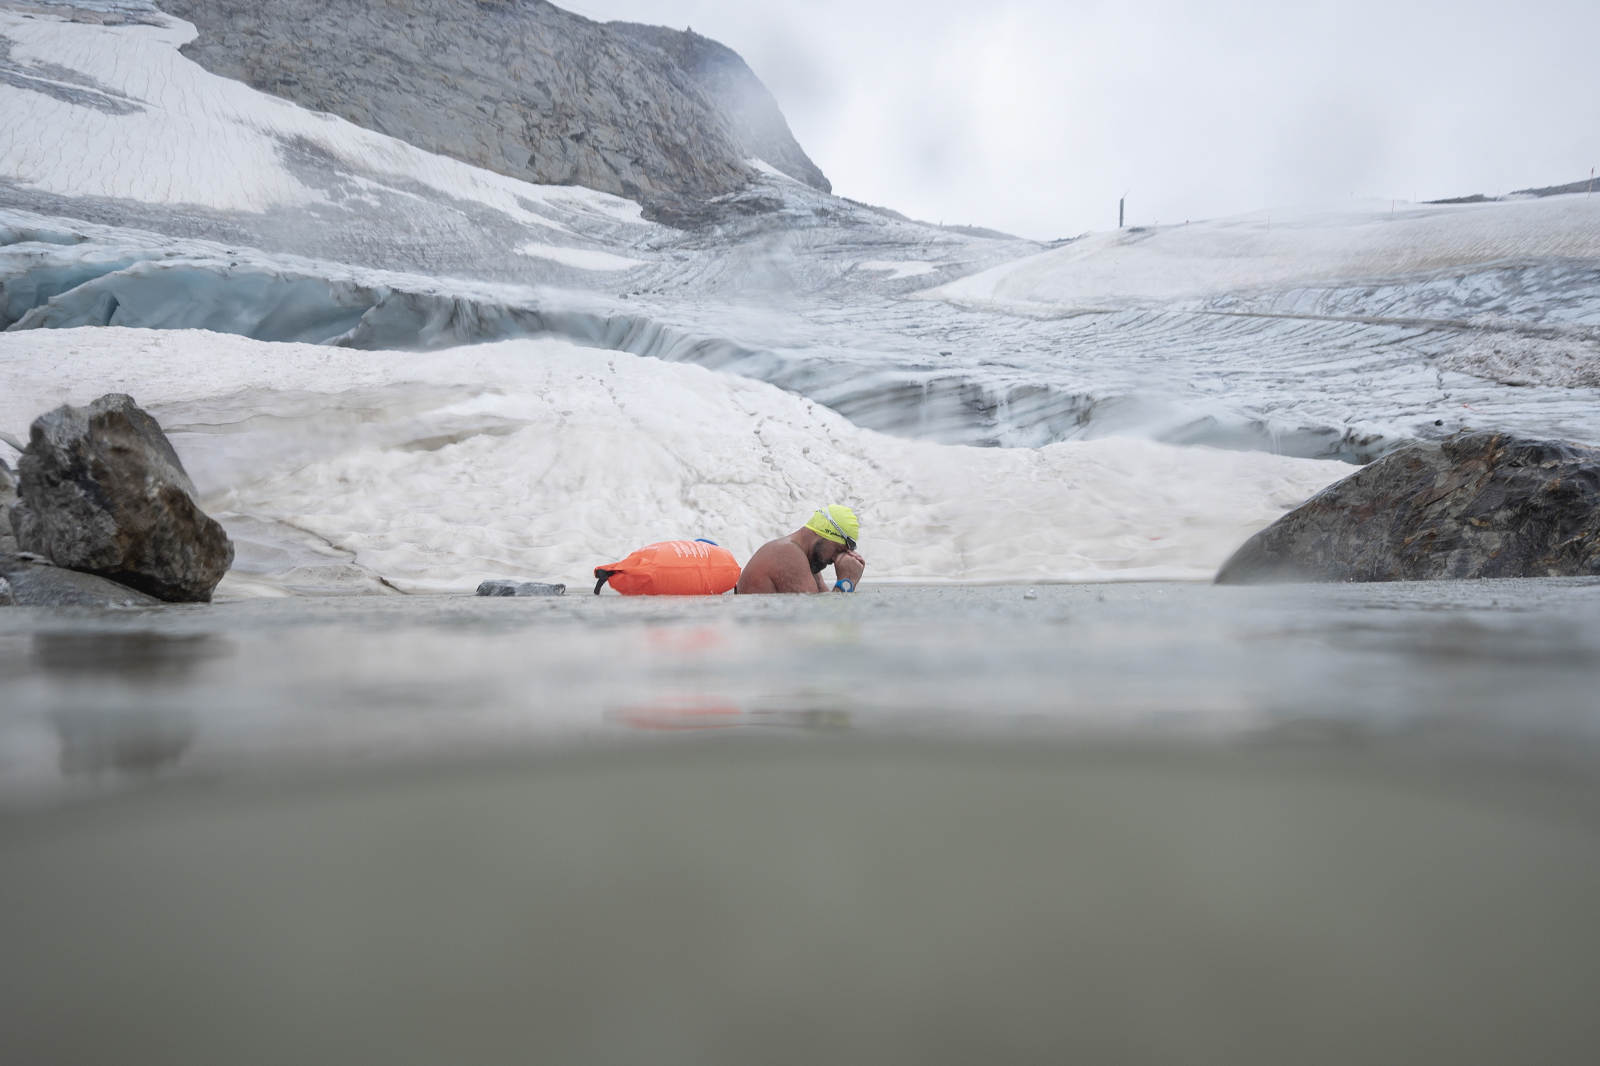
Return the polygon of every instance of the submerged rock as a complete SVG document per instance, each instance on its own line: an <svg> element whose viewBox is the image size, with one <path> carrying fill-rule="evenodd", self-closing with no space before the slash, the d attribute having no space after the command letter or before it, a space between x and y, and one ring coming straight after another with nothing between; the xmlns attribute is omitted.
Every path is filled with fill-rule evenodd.
<svg viewBox="0 0 1600 1066"><path fill-rule="evenodd" d="M492 579L481 582L476 591L477 596L507 597L512 596L563 596L567 587L563 584L552 584L533 582L518 582L507 579Z"/></svg>
<svg viewBox="0 0 1600 1066"><path fill-rule="evenodd" d="M164 601L207 602L233 559L233 547L221 525L205 515L194 499L195 488L158 423L125 394L109 394L85 408L63 406L40 417L32 424L30 440L19 464L18 500L11 509L11 524L19 549L37 554L62 567L104 577Z"/></svg>
<svg viewBox="0 0 1600 1066"><path fill-rule="evenodd" d="M160 600L119 583L91 574L61 568L21 554L6 553L0 556L0 606L135 606L159 604Z"/></svg>
<svg viewBox="0 0 1600 1066"><path fill-rule="evenodd" d="M1218 571L1217 584L1255 584L1277 582L1350 582L1511 577L1600 575L1600 448L1564 441L1531 440L1494 432L1466 431L1445 440L1408 445L1326 489L1246 542Z"/></svg>

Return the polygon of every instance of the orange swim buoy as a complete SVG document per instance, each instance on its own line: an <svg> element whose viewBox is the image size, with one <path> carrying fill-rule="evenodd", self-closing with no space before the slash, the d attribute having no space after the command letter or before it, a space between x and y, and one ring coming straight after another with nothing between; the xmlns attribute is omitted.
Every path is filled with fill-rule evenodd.
<svg viewBox="0 0 1600 1066"><path fill-rule="evenodd" d="M596 596L607 583L622 595L719 595L733 588L739 580L741 569L731 552L708 540L661 542L645 546L619 562L594 568Z"/></svg>

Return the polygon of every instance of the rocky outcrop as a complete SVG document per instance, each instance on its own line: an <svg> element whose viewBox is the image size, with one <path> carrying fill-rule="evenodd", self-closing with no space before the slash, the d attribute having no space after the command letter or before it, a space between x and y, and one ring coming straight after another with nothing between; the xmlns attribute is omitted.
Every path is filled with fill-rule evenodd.
<svg viewBox="0 0 1600 1066"><path fill-rule="evenodd" d="M94 575L57 567L43 561L12 553L0 554L0 606L139 606L160 604L158 599L114 581Z"/></svg>
<svg viewBox="0 0 1600 1066"><path fill-rule="evenodd" d="M16 501L15 481L10 469L4 461L0 459L0 554L17 552L16 542L7 519L11 505Z"/></svg>
<svg viewBox="0 0 1600 1066"><path fill-rule="evenodd" d="M31 427L30 441L19 464L18 498L9 515L18 547L68 569L95 574L168 602L207 602L233 559L233 547L222 527L204 513L194 499L194 487L161 427L127 395L109 394L85 408L63 406L38 418Z"/></svg>
<svg viewBox="0 0 1600 1066"><path fill-rule="evenodd" d="M200 36L183 53L212 72L452 158L530 182L581 185L640 201L650 216L671 222L705 201L738 190L753 176L745 160L752 155L824 191L829 184L791 136L774 100L736 54L713 41L673 30L594 22L538 0L162 0L161 8L195 24Z"/></svg>
<svg viewBox="0 0 1600 1066"><path fill-rule="evenodd" d="M565 594L565 584L553 584L534 582L518 582L507 579L492 579L481 582L476 591L476 595L482 597L507 597L560 596Z"/></svg>
<svg viewBox="0 0 1600 1066"><path fill-rule="evenodd" d="M1247 541L1224 565L1215 580L1220 584L1254 584L1278 582L1354 582L1478 578L1600 575L1600 448L1569 442L1522 439L1500 433L1465 431L1440 442L1422 442L1404 447L1328 488Z"/></svg>
<svg viewBox="0 0 1600 1066"><path fill-rule="evenodd" d="M657 49L671 58L703 91L727 121L745 159L758 158L783 173L819 191L832 192L831 183L795 139L775 99L738 53L721 43L686 30L682 32L665 27L613 21L607 28Z"/></svg>

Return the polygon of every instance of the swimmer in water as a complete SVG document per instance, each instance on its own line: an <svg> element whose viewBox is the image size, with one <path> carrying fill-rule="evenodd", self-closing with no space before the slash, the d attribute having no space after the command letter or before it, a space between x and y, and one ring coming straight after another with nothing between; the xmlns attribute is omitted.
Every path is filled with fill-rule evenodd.
<svg viewBox="0 0 1600 1066"><path fill-rule="evenodd" d="M865 560L855 549L860 524L851 508L834 504L815 512L802 528L787 536L768 542L756 551L742 571L736 590L737 594L810 593L829 591L854 592L864 572ZM821 573L828 565L833 565L837 581L828 586Z"/></svg>

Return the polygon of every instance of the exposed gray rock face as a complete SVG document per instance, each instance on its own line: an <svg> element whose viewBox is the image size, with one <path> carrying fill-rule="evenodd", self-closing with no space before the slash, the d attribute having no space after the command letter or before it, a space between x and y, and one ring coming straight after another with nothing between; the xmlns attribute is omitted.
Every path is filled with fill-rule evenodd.
<svg viewBox="0 0 1600 1066"><path fill-rule="evenodd" d="M1499 433L1467 431L1440 442L1417 443L1396 451L1323 491L1246 542L1224 565L1215 580L1220 584L1329 581L1336 582L1600 575L1600 449L1570 442L1530 440Z"/></svg>
<svg viewBox="0 0 1600 1066"><path fill-rule="evenodd" d="M0 606L134 606L159 604L158 599L114 581L94 575L61 568L15 554L0 554Z"/></svg>
<svg viewBox="0 0 1600 1066"><path fill-rule="evenodd" d="M206 602L233 560L233 547L222 527L203 512L194 499L194 486L158 423L124 394L109 394L85 408L63 406L38 418L31 427L30 440L19 465L18 501L11 509L11 524L19 549L41 555L62 567L99 575L166 601Z"/></svg>
<svg viewBox="0 0 1600 1066"><path fill-rule="evenodd" d="M563 596L567 587L563 584L552 584L533 582L518 582L507 579L493 579L481 582L476 591L476 596L499 597Z"/></svg>
<svg viewBox="0 0 1600 1066"><path fill-rule="evenodd" d="M11 531L9 519L10 506L16 501L15 481L9 468L4 461L0 459L0 553L14 553L17 549L16 541Z"/></svg>
<svg viewBox="0 0 1600 1066"><path fill-rule="evenodd" d="M214 73L473 165L536 183L581 185L638 200L651 217L672 223L697 204L742 188L752 175L745 158L755 154L802 181L827 189L826 180L794 141L770 95L734 52L698 36L623 24L601 25L538 0L162 0L162 9L194 23L201 34L183 53Z"/></svg>
<svg viewBox="0 0 1600 1066"><path fill-rule="evenodd" d="M823 192L832 192L831 183L797 143L774 97L736 51L718 42L689 31L633 23L611 22L607 28L660 50L691 76L728 121L745 158L759 158L785 174Z"/></svg>

